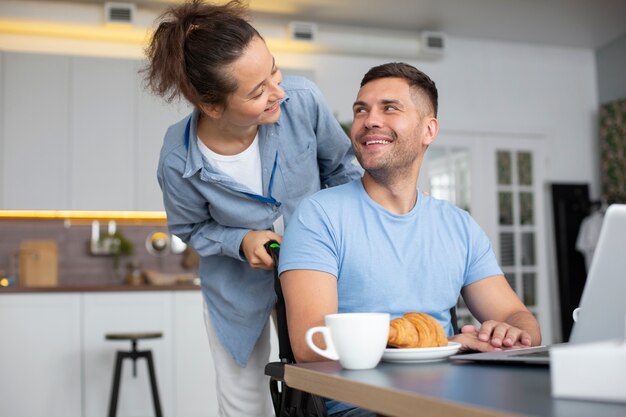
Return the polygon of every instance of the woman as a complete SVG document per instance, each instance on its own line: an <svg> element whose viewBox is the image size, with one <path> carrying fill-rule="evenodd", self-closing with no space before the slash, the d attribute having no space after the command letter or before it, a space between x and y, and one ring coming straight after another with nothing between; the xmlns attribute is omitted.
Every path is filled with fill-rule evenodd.
<svg viewBox="0 0 626 417"><path fill-rule="evenodd" d="M154 92L170 100L181 95L196 107L191 115L167 129L158 166L158 179L162 190L170 231L192 246L200 254L200 273L205 304L205 318L217 379L220 416L268 416L272 414L267 381L262 370L269 359L269 316L274 302L272 261L262 245L270 239L281 241L282 229L300 200L323 187L338 185L360 177L361 171L352 162L354 158L349 141L313 83L301 77L283 77L263 38L245 19L246 7L239 0L223 5L214 5L195 0L170 9L164 14L148 49L147 82Z"/></svg>

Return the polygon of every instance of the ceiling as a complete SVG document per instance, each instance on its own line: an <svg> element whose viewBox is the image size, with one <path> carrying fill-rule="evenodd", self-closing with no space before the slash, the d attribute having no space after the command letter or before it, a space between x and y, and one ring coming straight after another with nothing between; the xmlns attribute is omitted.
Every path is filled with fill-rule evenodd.
<svg viewBox="0 0 626 417"><path fill-rule="evenodd" d="M626 0L248 0L254 17L273 18L365 27L421 31L425 30L440 31L450 36L516 42L538 43L568 47L599 48L626 34ZM118 2L133 2L142 7L163 8L181 0L114 0ZM103 3L105 0L63 0L67 2Z"/></svg>

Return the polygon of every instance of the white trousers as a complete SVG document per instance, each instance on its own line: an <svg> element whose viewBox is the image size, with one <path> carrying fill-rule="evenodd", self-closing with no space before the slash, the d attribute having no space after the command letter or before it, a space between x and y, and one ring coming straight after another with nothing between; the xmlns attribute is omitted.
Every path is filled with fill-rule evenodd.
<svg viewBox="0 0 626 417"><path fill-rule="evenodd" d="M269 377L264 375L265 365L269 362L270 350L270 325L269 320L252 352L251 356L245 368L241 368L223 347L212 325L206 304L204 304L204 317L214 366L216 374L216 382L218 405L218 417L270 417L274 416L269 389Z"/></svg>

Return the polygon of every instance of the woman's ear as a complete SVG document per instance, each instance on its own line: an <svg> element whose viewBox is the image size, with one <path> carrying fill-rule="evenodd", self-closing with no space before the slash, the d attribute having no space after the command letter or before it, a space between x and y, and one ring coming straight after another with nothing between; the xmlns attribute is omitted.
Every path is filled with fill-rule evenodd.
<svg viewBox="0 0 626 417"><path fill-rule="evenodd" d="M217 119L221 118L224 109L222 105L214 104L206 104L204 103L199 105L199 107L202 113L209 117L213 119Z"/></svg>

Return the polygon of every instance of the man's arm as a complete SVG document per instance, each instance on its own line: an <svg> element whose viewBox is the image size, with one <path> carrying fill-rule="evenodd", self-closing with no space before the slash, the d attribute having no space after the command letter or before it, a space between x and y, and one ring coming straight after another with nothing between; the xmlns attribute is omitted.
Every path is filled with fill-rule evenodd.
<svg viewBox="0 0 626 417"><path fill-rule="evenodd" d="M281 285L285 300L288 328L292 350L297 362L306 362L328 360L317 355L307 346L305 339L305 333L311 327L324 325L324 315L338 312L337 289L337 279L332 275L324 272L309 270L291 270L283 272L280 277ZM321 347L325 347L319 334L313 340Z"/></svg>
<svg viewBox="0 0 626 417"><path fill-rule="evenodd" d="M486 351L517 346L534 346L540 344L541 338L539 326L536 320L509 285L504 276L500 275L483 279L467 286L462 291L462 296L471 313L483 324L477 331L473 326L464 326L461 334L450 339L462 343L464 350L475 350Z"/></svg>

